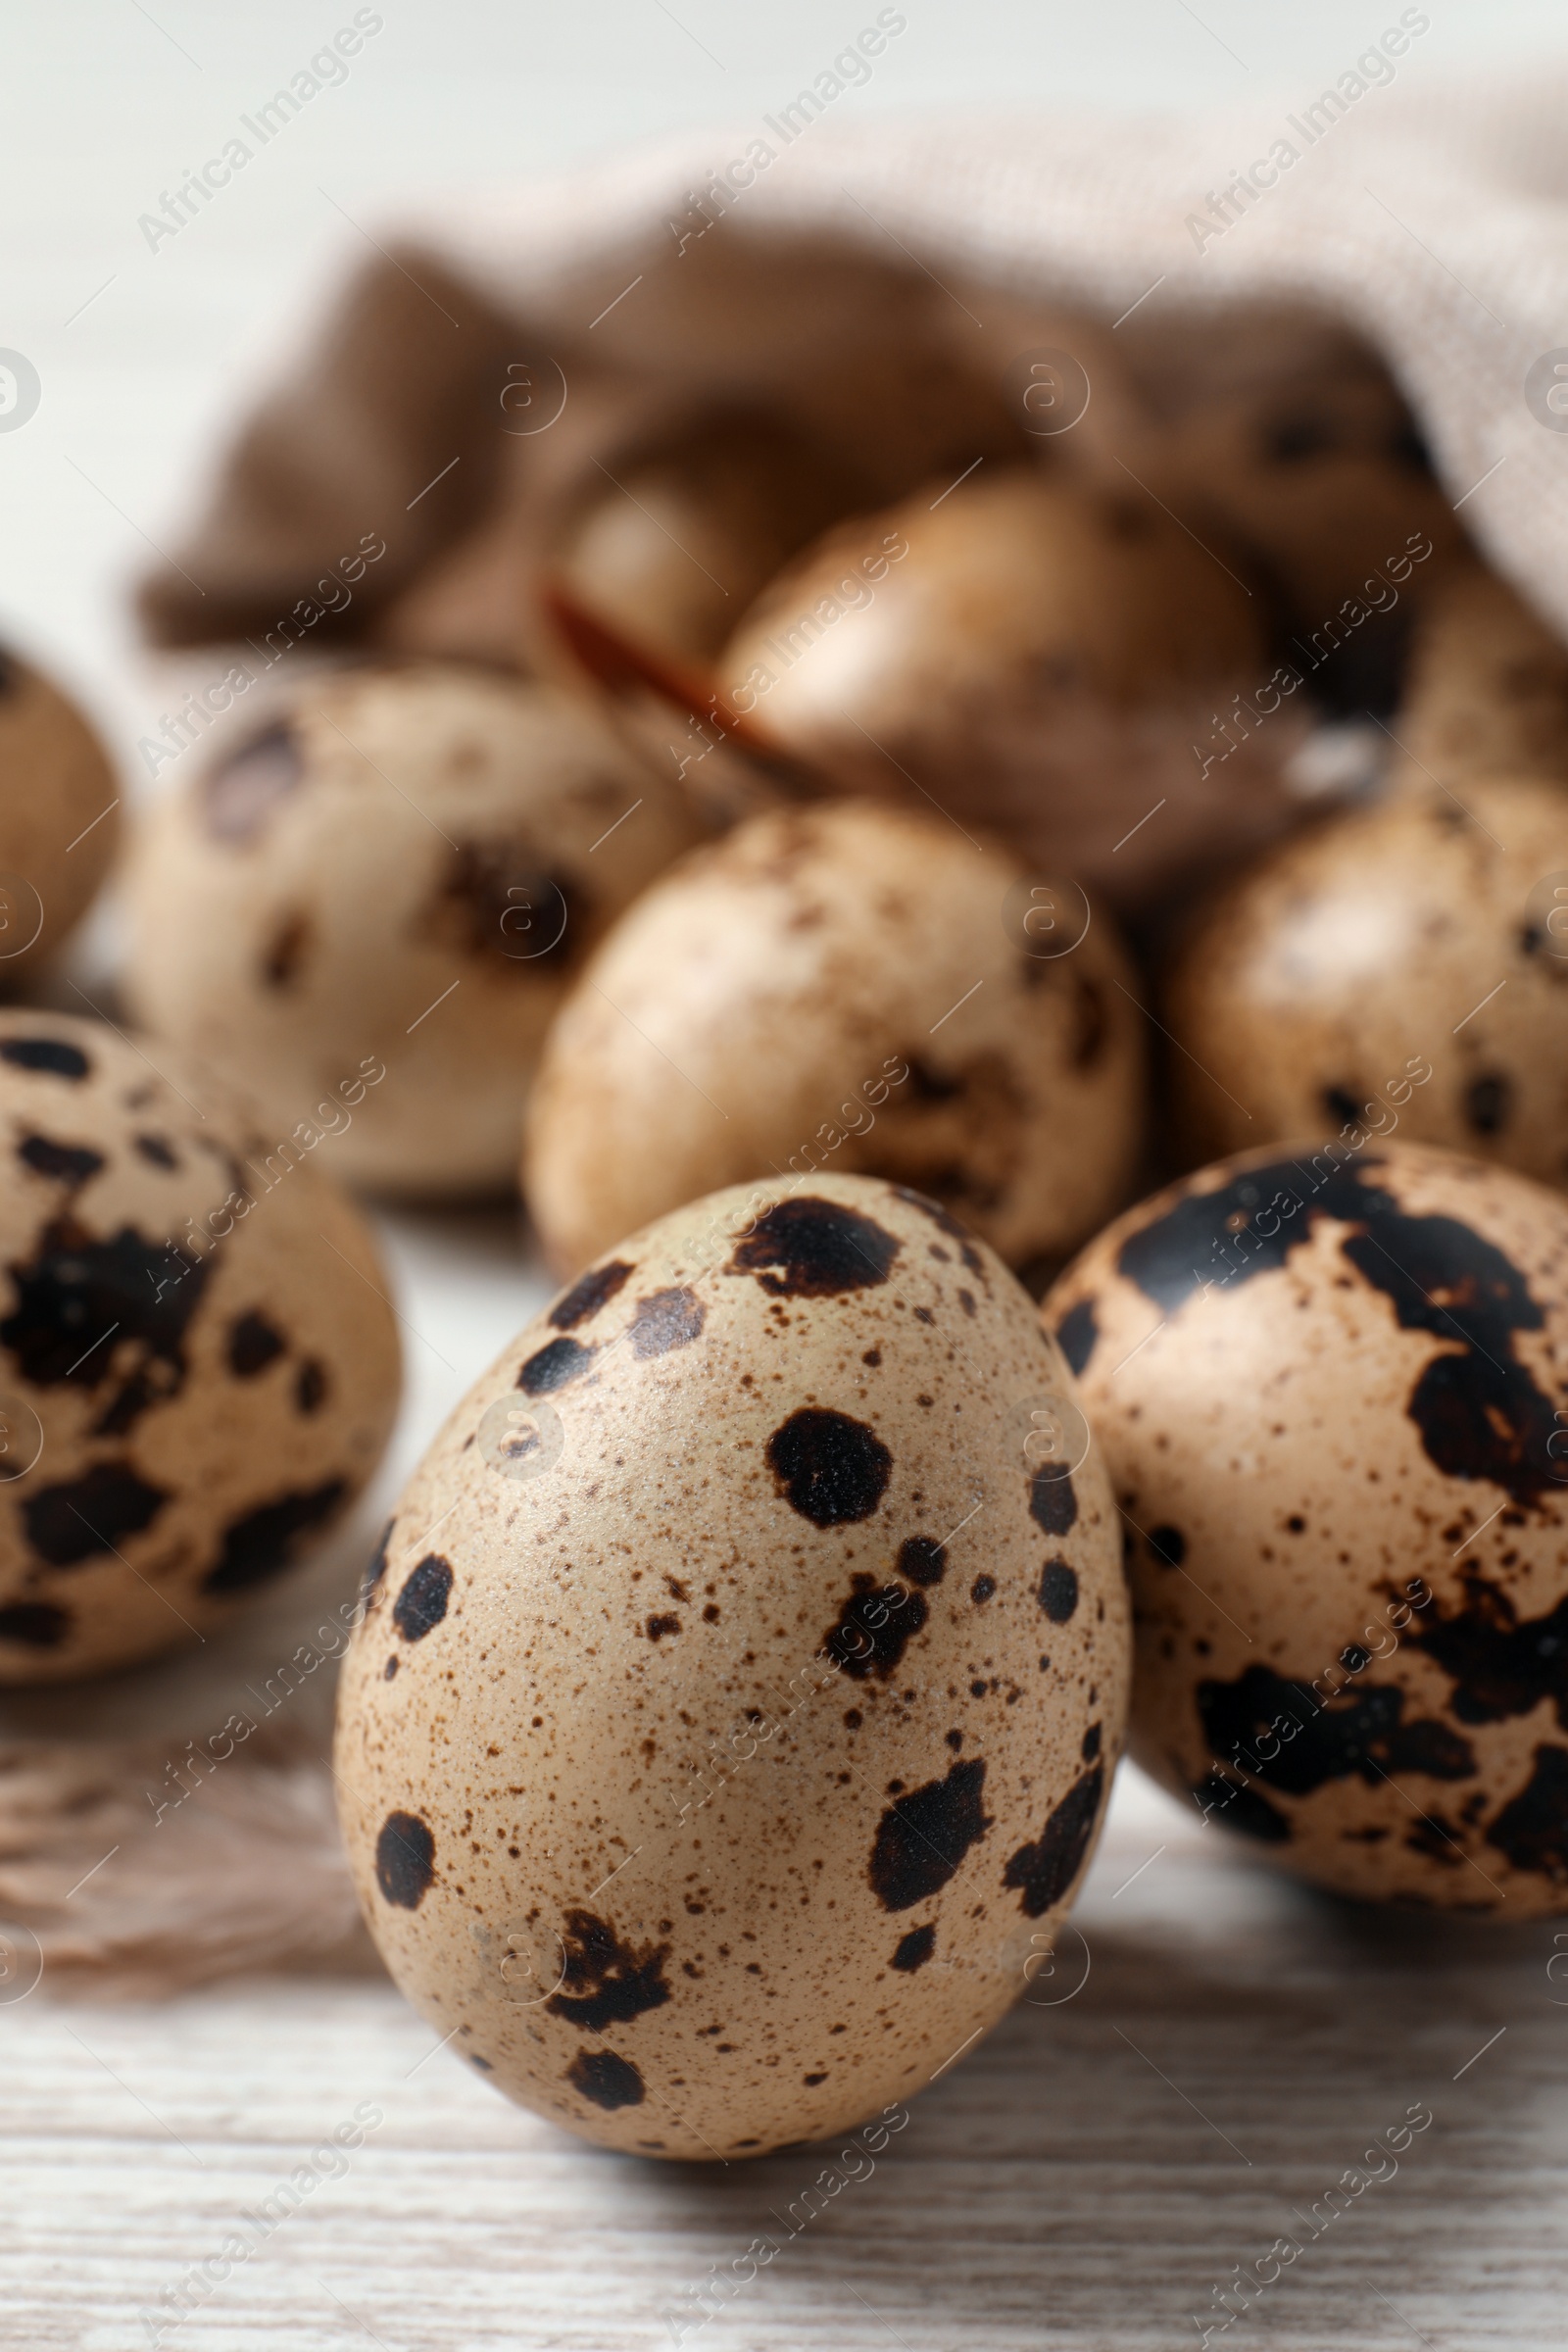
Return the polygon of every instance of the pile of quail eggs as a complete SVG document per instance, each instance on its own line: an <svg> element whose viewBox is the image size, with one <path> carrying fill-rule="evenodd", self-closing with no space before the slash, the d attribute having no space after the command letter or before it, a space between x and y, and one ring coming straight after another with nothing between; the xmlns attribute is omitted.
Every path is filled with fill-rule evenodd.
<svg viewBox="0 0 1568 2352"><path fill-rule="evenodd" d="M122 828L123 960L111 1005L37 976L104 880L122 813L108 760L74 703L19 659L0 674L1 1118L5 1124L0 1675L15 1683L103 1673L185 1641L289 1568L371 1477L399 1396L397 1323L360 1193L482 1200L516 1187L560 1291L435 1433L369 1563L338 1716L344 1830L367 1916L395 1980L506 2093L605 2144L665 2156L746 2155L849 2126L917 2088L1004 2012L1083 1878L1123 1748L1238 1848L1346 1895L1528 1919L1568 1909L1568 649L1465 541L1399 396L1370 359L1347 354L1161 413L1126 383L1102 389L1117 429L1042 441L994 425L983 464L882 480L780 413L734 404L627 442L499 569L496 516L369 615L360 642L202 726ZM488 597L485 658L454 659L452 615Z"/></svg>

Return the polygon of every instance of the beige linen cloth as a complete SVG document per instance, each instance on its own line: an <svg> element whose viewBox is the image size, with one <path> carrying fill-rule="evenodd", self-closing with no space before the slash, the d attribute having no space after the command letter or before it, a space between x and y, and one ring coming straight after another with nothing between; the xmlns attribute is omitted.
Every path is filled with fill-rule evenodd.
<svg viewBox="0 0 1568 2352"><path fill-rule="evenodd" d="M1122 353L1152 398L1189 406L1237 371L1281 364L1265 314L1303 310L1379 351L1420 418L1443 482L1489 558L1568 635L1568 395L1553 368L1568 364L1568 72L1539 72L1517 84L1430 90L1414 32L1389 71L1348 57L1333 84L1232 115L1158 121L1036 114L929 120L854 119L855 89L749 122L524 187L369 222L276 363L275 377L141 601L149 633L164 645L432 639L481 653L515 594L526 530L626 430L721 393L761 397L852 441L866 468L892 479L952 455L954 373L978 372L1005 395L1013 367L1063 311L1085 317L1098 353ZM33 1741L0 1754L0 1992L38 1963L54 1985L138 1990L338 1949L353 1924L318 1720L238 1750L160 1826L142 1799L168 1780L162 1752ZM342 558L378 538L386 551L345 583Z"/></svg>
<svg viewBox="0 0 1568 2352"><path fill-rule="evenodd" d="M1510 82L1431 89L1418 32L1392 58L1375 42L1327 85L1234 112L1165 121L1045 114L853 120L856 90L820 100L814 118L786 91L777 112L535 184L427 206L412 220L373 220L277 358L275 376L173 553L185 573L159 566L142 592L148 631L166 645L266 633L370 533L388 545L334 627L377 627L494 509L546 509L628 429L724 394L763 398L845 440L874 477L908 478L912 459L950 455L949 375L972 368L1006 392L1015 363L1064 310L1098 322L1098 349L1123 357L1154 403L1188 408L1236 373L1271 364L1260 313L1301 309L1361 337L1381 355L1420 419L1442 481L1488 557L1568 634L1568 376L1553 376L1553 355L1568 344L1568 66Z"/></svg>

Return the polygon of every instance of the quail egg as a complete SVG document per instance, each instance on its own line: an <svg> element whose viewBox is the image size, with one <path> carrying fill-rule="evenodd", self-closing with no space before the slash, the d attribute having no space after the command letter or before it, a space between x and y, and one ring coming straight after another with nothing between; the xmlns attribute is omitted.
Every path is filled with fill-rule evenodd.
<svg viewBox="0 0 1568 2352"><path fill-rule="evenodd" d="M394 1980L455 2049L508 2095L609 2146L668 2157L742 2157L851 2126L914 2093L1001 2016L1056 1932L1093 1846L1119 1745L1129 1642L1109 1491L1057 1351L1013 1277L941 1204L880 1180L837 1176L711 1195L620 1243L553 1302L481 1378L436 1439L399 1502L344 1670L335 1759L347 1844L365 1911Z"/></svg>
<svg viewBox="0 0 1568 2352"><path fill-rule="evenodd" d="M1342 1893L1521 1919L1568 1912L1568 1201L1514 1172L1415 1145L1306 1144L1221 1161L1118 1218L1063 1274L1042 1310L1074 1367L1121 1514L1137 1630L1132 1753L1221 1834L1236 1832L1261 1856Z"/></svg>

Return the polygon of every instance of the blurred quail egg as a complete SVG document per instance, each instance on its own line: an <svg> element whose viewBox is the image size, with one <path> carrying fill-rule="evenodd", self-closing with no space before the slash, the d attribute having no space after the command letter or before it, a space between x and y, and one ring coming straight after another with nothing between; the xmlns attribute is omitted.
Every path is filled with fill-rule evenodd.
<svg viewBox="0 0 1568 2352"><path fill-rule="evenodd" d="M945 491L932 484L902 505L836 529L777 578L744 618L717 665L725 700L757 737L846 789L951 810L964 824L990 825L1081 877L1119 906L1142 906L1197 857L1228 855L1268 838L1292 819L1277 774L1305 723L1277 690L1267 723L1239 730L1233 751L1201 759L1230 697L1269 699L1263 635L1246 585L1133 481L1118 489L1075 487L1033 467L1013 466Z"/></svg>
<svg viewBox="0 0 1568 2352"><path fill-rule="evenodd" d="M525 1189L538 1229L559 1271L572 1272L627 1231L698 1195L742 1178L870 1171L912 1183L961 1214L1012 1264L1064 1254L1115 1207L1133 1178L1144 1119L1144 1045L1130 968L1110 923L1073 885L1034 882L1018 856L994 840L983 846L935 813L853 803L813 805L760 815L678 865L620 919L564 1005L545 1051L531 1115Z"/></svg>
<svg viewBox="0 0 1568 2352"><path fill-rule="evenodd" d="M1173 967L1165 1016L1180 1048L1171 1077L1193 1156L1297 1135L1347 1132L1403 1137L1476 1152L1551 1182L1568 1182L1568 1093L1561 1074L1568 1046L1568 794L1542 780L1471 780L1455 795L1418 776L1411 788L1371 807L1342 812L1278 849L1211 903Z"/></svg>
<svg viewBox="0 0 1568 2352"><path fill-rule="evenodd" d="M118 836L118 789L104 749L76 706L44 675L11 652L0 654L0 979L14 977L55 951L93 899L113 856Z"/></svg>
<svg viewBox="0 0 1568 2352"><path fill-rule="evenodd" d="M556 689L433 662L318 676L299 689L280 716L162 798L143 826L129 882L129 994L142 1022L239 1079L283 1132L329 1098L343 1073L378 1063L384 1073L336 1143L333 1167L350 1181L407 1192L472 1192L513 1182L527 1090L547 1026L587 948L643 885L699 836L676 783L652 770L603 716Z"/></svg>
<svg viewBox="0 0 1568 2352"><path fill-rule="evenodd" d="M111 1027L42 1010L0 1009L0 1148L9 1162L0 1214L0 1682L53 1681L115 1667L189 1642L271 1579L350 1505L378 1463L398 1401L398 1331L364 1222L309 1153L321 1144L263 1128L200 1068L159 1045L148 1054Z"/></svg>

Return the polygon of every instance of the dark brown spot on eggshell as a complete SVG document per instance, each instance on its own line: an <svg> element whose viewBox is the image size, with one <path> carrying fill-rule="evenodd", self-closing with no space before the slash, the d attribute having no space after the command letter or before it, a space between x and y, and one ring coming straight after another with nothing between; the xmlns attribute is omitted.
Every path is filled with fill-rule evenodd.
<svg viewBox="0 0 1568 2352"><path fill-rule="evenodd" d="M675 1287L656 1292L638 1302L631 1319L630 1334L633 1354L642 1359L654 1358L691 1344L701 1335L706 1317L704 1304L688 1287Z"/></svg>
<svg viewBox="0 0 1568 2352"><path fill-rule="evenodd" d="M83 1184L105 1165L104 1154L87 1147L69 1145L38 1134L30 1134L18 1146L18 1157L33 1172L49 1180L60 1182L74 1189Z"/></svg>
<svg viewBox="0 0 1568 2352"><path fill-rule="evenodd" d="M225 1528L220 1557L204 1578L203 1590L213 1592L235 1592L275 1577L291 1564L301 1538L329 1520L348 1492L345 1480L333 1477L313 1489L286 1494L236 1518Z"/></svg>
<svg viewBox="0 0 1568 2352"><path fill-rule="evenodd" d="M520 974L557 969L574 958L587 909L577 885L565 874L539 871L535 855L524 843L460 841L432 910L431 930L462 952L494 958Z"/></svg>
<svg viewBox="0 0 1568 2352"><path fill-rule="evenodd" d="M531 1396L548 1394L563 1388L581 1376L593 1361L595 1350L570 1338L564 1337L548 1344L529 1357L520 1368L516 1383L518 1389Z"/></svg>
<svg viewBox="0 0 1568 2352"><path fill-rule="evenodd" d="M1021 1891L1021 1909L1027 1917L1040 1917L1060 1902L1070 1889L1084 1862L1099 1814L1104 1783L1103 1767L1098 1764L1078 1780L1050 1815L1039 1838L1016 1849L1004 1871L1004 1886Z"/></svg>
<svg viewBox="0 0 1568 2352"><path fill-rule="evenodd" d="M663 1975L670 1948L668 1944L635 1946L620 1939L613 1927L585 1909L574 1909L566 1914L562 1939L565 1957L560 1988L545 2002L546 2011L589 2033L601 2034L610 2024L628 2024L642 2014L664 2005L672 1997Z"/></svg>
<svg viewBox="0 0 1568 2352"><path fill-rule="evenodd" d="M931 1958L935 1946L936 1929L934 1924L927 1924L910 1930L899 1940L889 1964L896 1972L913 1974Z"/></svg>
<svg viewBox="0 0 1568 2352"><path fill-rule="evenodd" d="M1568 1750L1547 1742L1535 1747L1532 1779L1500 1810L1485 1833L1487 1841L1502 1853L1516 1869L1542 1873L1557 1886L1568 1886Z"/></svg>
<svg viewBox="0 0 1568 2352"><path fill-rule="evenodd" d="M878 1826L868 1871L871 1886L886 1911L903 1911L935 1894L954 1878L971 1847L994 1826L983 1807L986 1761L974 1758L953 1764L946 1775L899 1797L884 1813Z"/></svg>
<svg viewBox="0 0 1568 2352"><path fill-rule="evenodd" d="M918 1536L906 1539L901 1545L898 1557L898 1570L901 1577L924 1589L940 1583L946 1574L947 1556L944 1545L932 1538Z"/></svg>
<svg viewBox="0 0 1568 2352"><path fill-rule="evenodd" d="M138 1134L134 1139L135 1149L145 1160L165 1171L176 1171L180 1163L172 1148L166 1139L152 1134Z"/></svg>
<svg viewBox="0 0 1568 2352"><path fill-rule="evenodd" d="M231 1326L228 1347L229 1368L236 1377L249 1378L258 1374L270 1362L285 1353L287 1343L266 1316L257 1309L240 1315Z"/></svg>
<svg viewBox="0 0 1568 2352"><path fill-rule="evenodd" d="M89 1076L91 1065L87 1055L74 1043L41 1035L0 1039L0 1059L15 1067L35 1073L45 1073L74 1082Z"/></svg>
<svg viewBox="0 0 1568 2352"><path fill-rule="evenodd" d="M33 1648L46 1649L61 1646L70 1631L72 1614L64 1607L50 1603L32 1601L12 1603L0 1607L0 1641Z"/></svg>
<svg viewBox="0 0 1568 2352"><path fill-rule="evenodd" d="M31 1258L9 1265L18 1302L0 1324L0 1344L11 1351L26 1381L45 1388L72 1380L88 1389L118 1383L93 1434L122 1435L153 1404L178 1393L186 1380L185 1334L207 1284L209 1265L171 1244L150 1242L126 1225L106 1241L97 1239L69 1213L45 1224Z"/></svg>
<svg viewBox="0 0 1568 2352"><path fill-rule="evenodd" d="M570 1332L616 1297L634 1270L631 1264L617 1259L584 1273L551 1309L548 1320L557 1331Z"/></svg>
<svg viewBox="0 0 1568 2352"><path fill-rule="evenodd" d="M776 1298L836 1298L884 1284L901 1248L899 1241L871 1218L835 1200L807 1196L791 1198L760 1214L751 1233L736 1246L727 1271L735 1275L753 1274L765 1292Z"/></svg>
<svg viewBox="0 0 1568 2352"><path fill-rule="evenodd" d="M1284 1264L1323 1215L1351 1228L1340 1241L1341 1254L1367 1286L1389 1299L1400 1329L1424 1331L1446 1346L1421 1370L1406 1406L1430 1460L1447 1477L1494 1483L1521 1504L1536 1501L1551 1483L1556 1464L1545 1448L1558 1428L1553 1406L1514 1351L1515 1334L1542 1330L1544 1316L1519 1271L1499 1249L1458 1218L1410 1212L1374 1176L1387 1163L1372 1155L1350 1167L1337 1163L1317 1181L1294 1160L1248 1168L1212 1192L1182 1191L1162 1214L1123 1239L1117 1266L1169 1317L1205 1288L1225 1299L1238 1286Z"/></svg>
<svg viewBox="0 0 1568 2352"><path fill-rule="evenodd" d="M404 1640L412 1643L424 1640L446 1617L454 1579L452 1564L439 1554L426 1554L410 1573L400 1592L392 1611L393 1623Z"/></svg>
<svg viewBox="0 0 1568 2352"><path fill-rule="evenodd" d="M1568 1596L1540 1618L1518 1620L1511 1600L1478 1577L1468 1587L1465 1608L1450 1617L1424 1612L1421 1629L1408 1637L1436 1662L1454 1685L1448 1708L1457 1720L1470 1724L1494 1723L1532 1712L1544 1699L1552 1701L1559 1725L1568 1732Z"/></svg>
<svg viewBox="0 0 1568 2352"><path fill-rule="evenodd" d="M1056 1326L1055 1337L1073 1373L1081 1376L1090 1361L1099 1334L1095 1299L1086 1297L1071 1307Z"/></svg>
<svg viewBox="0 0 1568 2352"><path fill-rule="evenodd" d="M1070 1532L1078 1517L1077 1495L1070 1476L1064 1472L1045 1469L1033 1472L1029 1484L1029 1507L1031 1516L1045 1534L1060 1537Z"/></svg>
<svg viewBox="0 0 1568 2352"><path fill-rule="evenodd" d="M294 1398L297 1411L304 1417L312 1417L319 1410L326 1397L328 1384L324 1366L317 1358L307 1358L299 1367L295 1380Z"/></svg>
<svg viewBox="0 0 1568 2352"><path fill-rule="evenodd" d="M417 1908L433 1878L434 1840L429 1827L419 1816L401 1810L389 1813L378 1835L375 1853L375 1876L380 1894L389 1904L412 1911Z"/></svg>
<svg viewBox="0 0 1568 2352"><path fill-rule="evenodd" d="M260 959L263 983L275 990L287 989L299 976L313 940L313 927L308 916L296 909L284 915L275 926Z"/></svg>
<svg viewBox="0 0 1568 2352"><path fill-rule="evenodd" d="M580 2050L566 2070L565 2079L586 2101L608 2112L641 2104L647 2096L643 2080L635 2064L612 2050Z"/></svg>
<svg viewBox="0 0 1568 2352"><path fill-rule="evenodd" d="M1490 1137L1502 1131L1508 1123L1512 1102L1512 1084L1505 1074L1492 1073L1478 1076L1467 1087L1464 1098L1464 1114L1468 1125L1477 1134Z"/></svg>
<svg viewBox="0 0 1568 2352"><path fill-rule="evenodd" d="M862 1521L877 1510L890 1477L894 1460L888 1448L867 1425L834 1409L808 1405L797 1410L769 1436L764 1453L779 1492L801 1515L820 1528Z"/></svg>
<svg viewBox="0 0 1568 2352"><path fill-rule="evenodd" d="M1162 1566L1174 1569L1182 1566L1186 1556L1186 1541L1180 1530L1169 1524L1164 1524L1150 1531L1148 1539L1150 1549Z"/></svg>
<svg viewBox="0 0 1568 2352"><path fill-rule="evenodd" d="M1040 1607L1052 1622L1059 1624L1069 1623L1077 1609L1080 1595L1079 1579L1074 1569L1066 1561L1055 1559L1047 1562L1043 1570L1037 1595Z"/></svg>
<svg viewBox="0 0 1568 2352"><path fill-rule="evenodd" d="M1367 1787L1382 1787L1391 1775L1413 1773L1448 1781L1473 1777L1478 1766L1468 1740L1433 1718L1402 1722L1406 1693L1398 1687L1362 1686L1324 1703L1309 1686L1290 1680L1263 1666L1252 1666L1231 1683L1202 1680L1195 1696L1207 1746L1216 1759L1293 1796L1306 1796L1331 1781L1358 1777Z"/></svg>
<svg viewBox="0 0 1568 2352"><path fill-rule="evenodd" d="M113 1551L127 1539L146 1530L169 1497L167 1491L146 1482L125 1462L97 1461L74 1480L45 1487L23 1502L23 1520L30 1548L53 1567L66 1568Z"/></svg>
<svg viewBox="0 0 1568 2352"><path fill-rule="evenodd" d="M821 1646L828 1658L853 1680L862 1680L873 1674L885 1681L900 1663L908 1642L927 1624L928 1609L921 1594L894 1583L879 1589L875 1575L859 1571L852 1577L852 1592Z"/></svg>

